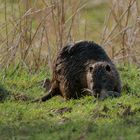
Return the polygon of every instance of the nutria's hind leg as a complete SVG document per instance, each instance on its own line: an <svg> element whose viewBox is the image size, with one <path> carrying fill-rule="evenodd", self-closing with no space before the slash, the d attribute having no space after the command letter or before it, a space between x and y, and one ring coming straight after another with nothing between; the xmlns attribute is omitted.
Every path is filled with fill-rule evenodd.
<svg viewBox="0 0 140 140"><path fill-rule="evenodd" d="M36 99L31 102L45 102L45 101L50 99L55 96L60 94L59 89L58 83L55 81L54 83L53 81L51 88L48 92L48 93L39 98Z"/></svg>

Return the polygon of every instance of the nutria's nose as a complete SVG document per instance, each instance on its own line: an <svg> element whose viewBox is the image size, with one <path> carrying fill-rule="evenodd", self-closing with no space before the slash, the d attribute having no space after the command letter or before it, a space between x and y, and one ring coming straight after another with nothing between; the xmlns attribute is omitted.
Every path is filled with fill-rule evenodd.
<svg viewBox="0 0 140 140"><path fill-rule="evenodd" d="M99 97L100 100L103 100L108 97L120 97L122 95L120 93L113 91L108 91L104 89L103 89L100 94Z"/></svg>
<svg viewBox="0 0 140 140"><path fill-rule="evenodd" d="M100 93L99 98L101 100L103 100L109 96L107 92L107 90L103 89L102 89Z"/></svg>
<svg viewBox="0 0 140 140"><path fill-rule="evenodd" d="M120 97L121 95L121 93L113 91L108 91L108 95L112 97Z"/></svg>

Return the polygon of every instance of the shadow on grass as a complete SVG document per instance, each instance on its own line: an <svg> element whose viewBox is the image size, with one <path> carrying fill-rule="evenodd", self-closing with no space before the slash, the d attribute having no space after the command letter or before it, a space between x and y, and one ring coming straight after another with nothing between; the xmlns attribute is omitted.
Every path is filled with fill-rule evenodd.
<svg viewBox="0 0 140 140"><path fill-rule="evenodd" d="M2 101L6 100L7 96L8 98L10 94L11 93L7 90L6 89L3 85L0 85L0 102L4 102Z"/></svg>

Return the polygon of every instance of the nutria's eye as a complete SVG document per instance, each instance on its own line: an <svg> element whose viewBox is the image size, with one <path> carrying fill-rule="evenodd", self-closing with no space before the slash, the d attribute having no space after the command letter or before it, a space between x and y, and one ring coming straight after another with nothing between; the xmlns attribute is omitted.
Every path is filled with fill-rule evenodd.
<svg viewBox="0 0 140 140"><path fill-rule="evenodd" d="M105 68L106 70L106 71L110 72L111 70L110 66L108 65L107 64Z"/></svg>
<svg viewBox="0 0 140 140"><path fill-rule="evenodd" d="M90 72L94 71L93 70L93 67L89 67Z"/></svg>

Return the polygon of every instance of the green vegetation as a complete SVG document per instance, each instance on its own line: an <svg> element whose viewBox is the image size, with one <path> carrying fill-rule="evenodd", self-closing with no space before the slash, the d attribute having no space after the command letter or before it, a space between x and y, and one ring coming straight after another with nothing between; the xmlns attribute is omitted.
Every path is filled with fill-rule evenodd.
<svg viewBox="0 0 140 140"><path fill-rule="evenodd" d="M0 74L1 81L1 85L4 85L3 89L9 93L6 100L0 103L0 139L3 140L15 139L34 140L53 140L51 139L60 140L65 140L69 139L74 140L80 139L78 140L91 140L95 139L116 140L120 139L125 140L136 140L140 139L140 90L139 86L140 80L140 70L133 66L127 66L125 67L119 67L123 83L123 92L121 97L116 99L107 99L103 101L99 101L92 97L84 97L78 100L65 101L60 97L55 97L48 101L44 103L30 103L30 101L40 95L44 94L44 90L41 86L41 81L46 77L50 77L46 70L33 74L30 73L25 70L20 69L13 73L13 71L9 69L4 78L4 74L2 71Z"/></svg>
<svg viewBox="0 0 140 140"><path fill-rule="evenodd" d="M81 140L140 140L140 69L134 66L122 66L118 67L120 72L123 85L122 97L114 99L109 98L103 101L99 101L93 97L88 96L77 100L64 101L61 97L55 97L44 103L31 103L32 100L46 93L42 87L42 82L46 77L50 78L51 77L47 69L40 69L46 65L49 55L52 59L57 47L63 47L58 45L61 39L65 42L65 40L79 40L83 39L92 40L96 42L100 42L103 30L106 26L106 31L104 31L104 39L108 38L105 43L109 41L109 55L113 57L114 51L118 51L117 54L120 54L119 47L120 49L122 41L124 46L122 50L127 52L130 51L130 57L136 54L132 51L133 47L139 53L139 29L137 22L138 15L137 10L131 10L128 4L128 10L120 22L119 20L127 6L127 2L122 11L117 9L121 8L118 3L112 7L108 24L110 24L110 19L112 25L104 25L104 19L109 13L109 3L103 2L96 4L91 0L89 2L84 8L78 11L78 9L86 0L79 1L77 4L75 0L65 1L64 8L67 12L58 11L62 5L62 1L54 7L50 8L50 2L57 2L54 0L43 0L39 1L29 0L0 0L1 4L0 13L0 45L0 116L0 140ZM129 26L129 22L128 17L131 21L131 16L133 16L133 24L132 29L126 30ZM59 25L56 24L60 23L59 19L63 19L63 15L66 21L69 19L64 27L63 22ZM112 38L116 39L114 35L115 33L117 40L114 45ZM50 10L54 12L52 15L54 19L50 17ZM18 67L12 68L13 64L20 66ZM48 52L48 45L51 49L51 53ZM67 37L70 28L71 35ZM8 70L4 72L4 68L8 68ZM114 25L116 26L116 30L113 30ZM59 32L62 27L64 28L59 34ZM122 36L123 30L124 31L124 39ZM134 35L131 33L137 33L138 35ZM125 34L129 37L125 39ZM110 31L108 27L113 28ZM126 24L123 25L122 20ZM111 37L107 37L109 33ZM127 50L131 46L131 50ZM134 15L137 15L135 20ZM46 16L46 19L41 19ZM37 71L39 72L33 72L33 70ZM75 19L70 18L71 16ZM58 31L59 35L56 34ZM123 57L127 59L124 55Z"/></svg>
<svg viewBox="0 0 140 140"><path fill-rule="evenodd" d="M93 37L95 42L99 42L100 41L99 38L101 39L101 34L103 31L105 16L107 15L109 7L107 3L103 3L95 5L90 3L89 4L89 5L82 10L81 15L81 20L85 21L86 23L85 24L81 24L81 30L82 32L85 31L87 36L88 41L89 40L93 40ZM86 32L85 30L86 27ZM91 28L88 28L89 27Z"/></svg>

